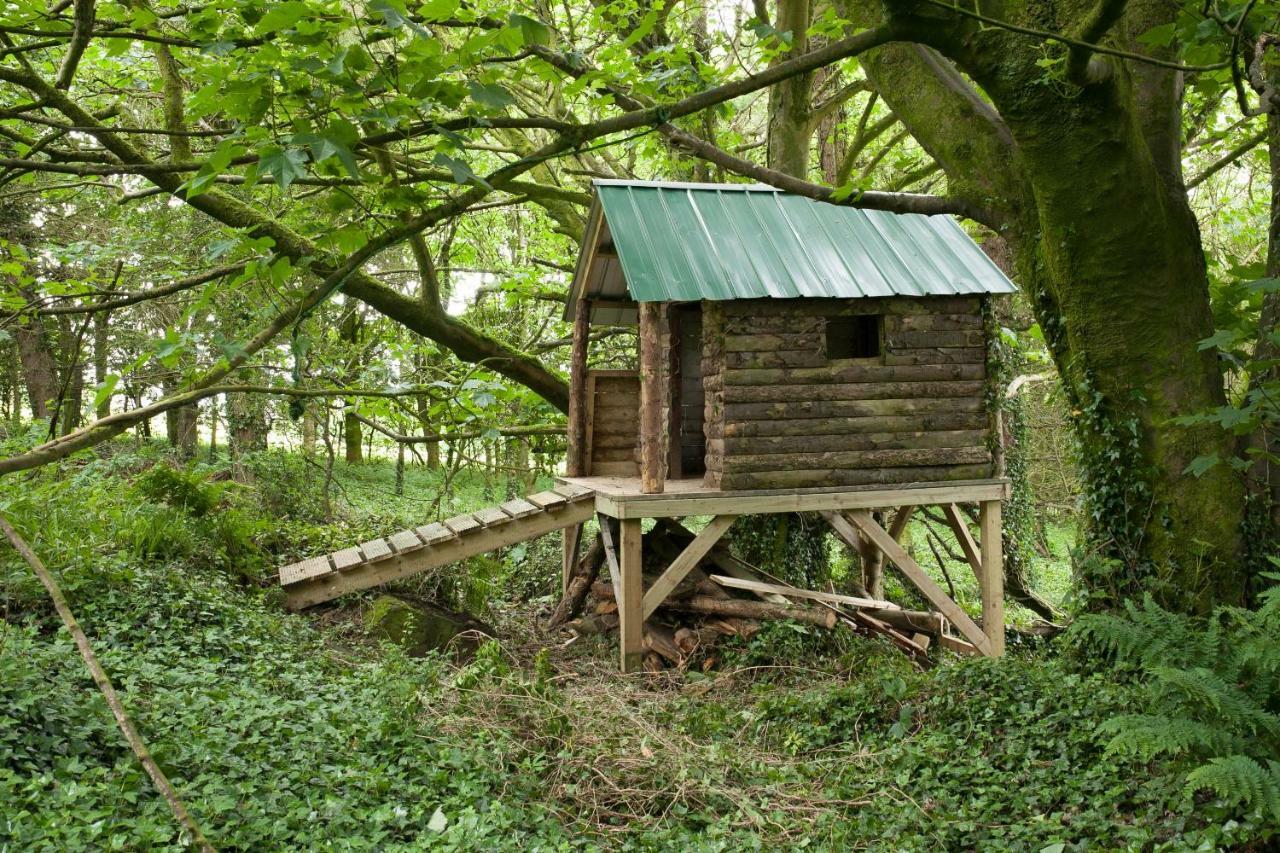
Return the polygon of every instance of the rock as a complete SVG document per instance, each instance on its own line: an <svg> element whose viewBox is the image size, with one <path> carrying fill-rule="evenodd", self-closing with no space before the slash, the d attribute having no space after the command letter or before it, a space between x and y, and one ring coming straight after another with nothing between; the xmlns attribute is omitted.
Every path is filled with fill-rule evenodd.
<svg viewBox="0 0 1280 853"><path fill-rule="evenodd" d="M457 613L427 601L411 600L391 595L381 595L369 606L364 615L364 624L370 635L376 638L389 641L401 647L410 657L420 657L435 649L453 648L458 657L469 657L487 637L497 636L491 627L467 614Z"/></svg>

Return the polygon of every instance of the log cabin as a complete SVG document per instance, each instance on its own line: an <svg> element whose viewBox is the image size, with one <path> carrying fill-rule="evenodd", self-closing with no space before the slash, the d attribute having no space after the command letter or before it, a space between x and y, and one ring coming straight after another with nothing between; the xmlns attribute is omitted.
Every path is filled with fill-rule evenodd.
<svg viewBox="0 0 1280 853"><path fill-rule="evenodd" d="M596 519L617 612L621 670L642 669L649 619L701 565L715 565L726 574L702 574L727 590L746 591L792 614L791 604L814 605L859 630L884 634L910 654L921 655L930 639L959 653L999 656L1004 650L1001 508L1009 490L1001 468L997 374L988 364L997 339L991 302L1016 288L950 217L890 213L822 203L762 186L600 180L595 194L564 314L572 326L566 472L552 489L282 567L280 577L290 608L306 607L558 530L563 531L562 606L591 586L598 567L578 559L585 522ZM860 561L866 597L792 588L731 556L718 541L741 515L818 512ZM918 506L938 506L980 585L981 613L976 619L947 595L899 541ZM884 599L882 572L887 562L931 604L932 636L915 633L889 617L901 606ZM592 327L635 326L637 343L626 368L592 368ZM645 520L678 529L685 538L657 575L644 576ZM674 521L708 517L695 534ZM976 538L961 506L976 505Z"/></svg>

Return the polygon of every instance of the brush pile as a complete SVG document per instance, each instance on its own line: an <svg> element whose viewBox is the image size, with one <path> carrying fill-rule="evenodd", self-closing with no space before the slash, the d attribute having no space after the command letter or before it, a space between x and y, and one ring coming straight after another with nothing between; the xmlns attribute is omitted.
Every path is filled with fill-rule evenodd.
<svg viewBox="0 0 1280 853"><path fill-rule="evenodd" d="M643 625L644 667L651 672L672 668L684 669L696 664L707 670L716 664L715 647L720 638L730 636L749 638L769 619L794 620L827 629L882 634L922 664L931 641L946 636L945 621L939 613L904 610L891 603L858 596L800 590L772 578L718 544L692 569ZM575 566L563 597L547 623L578 635L599 635L616 631L620 620L613 586L618 582L616 557L612 546L617 540L616 530L605 529ZM643 535L643 573L645 589L649 588L694 538L694 534L672 519L659 519L652 530Z"/></svg>

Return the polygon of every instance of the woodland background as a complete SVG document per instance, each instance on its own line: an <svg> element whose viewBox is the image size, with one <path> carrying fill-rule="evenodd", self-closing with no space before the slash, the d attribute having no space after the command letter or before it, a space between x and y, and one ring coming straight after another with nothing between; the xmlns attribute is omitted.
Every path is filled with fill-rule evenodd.
<svg viewBox="0 0 1280 853"><path fill-rule="evenodd" d="M211 843L224 848L578 846L733 848L771 844L1017 848L1265 846L1280 826L1280 612L1275 559L1280 156L1274 2L782 0L735 3L214 0L207 3L10 0L0 11L0 509L51 568L154 755ZM617 676L608 639L575 641L543 627L556 591L557 546L540 540L408 582L397 593L473 614L501 636L463 661L382 643L368 626L371 596L313 615L284 615L272 578L278 565L537 489L560 467L569 330L560 318L594 178L764 182L831 203L956 216L1023 291L1000 310L1008 473L1014 484L1004 542L1014 627L1009 658L916 668L886 645L791 623L774 624L683 670L634 680ZM41 586L15 552L0 553L0 840L20 849L182 847L190 842L123 743ZM838 587L858 570L851 554L794 519L733 531L735 547L788 578ZM924 519L908 531L912 552L969 606L977 593L948 532ZM593 367L631 366L634 330L596 329ZM1044 622L1071 628L1046 640Z"/></svg>

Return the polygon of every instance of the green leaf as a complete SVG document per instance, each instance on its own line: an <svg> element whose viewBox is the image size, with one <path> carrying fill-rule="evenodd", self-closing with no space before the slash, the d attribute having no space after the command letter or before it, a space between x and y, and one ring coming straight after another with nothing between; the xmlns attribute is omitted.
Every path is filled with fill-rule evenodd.
<svg viewBox="0 0 1280 853"><path fill-rule="evenodd" d="M467 163L442 153L437 153L434 158L434 163L445 167L449 169L455 183L462 184L474 183L490 189L487 183L473 172Z"/></svg>
<svg viewBox="0 0 1280 853"><path fill-rule="evenodd" d="M273 146L266 149L259 159L259 166L262 171L272 176L276 183L282 191L287 191L292 182L305 174L306 155L299 149L292 148L284 149Z"/></svg>
<svg viewBox="0 0 1280 853"><path fill-rule="evenodd" d="M514 98L506 89L499 85L493 84L483 84L472 81L467 84L472 99L483 106L488 108L497 110L502 109L514 103Z"/></svg>
<svg viewBox="0 0 1280 853"><path fill-rule="evenodd" d="M454 17L460 7L460 0L429 0L420 6L418 11L422 18L428 21L440 21L449 19Z"/></svg>
<svg viewBox="0 0 1280 853"><path fill-rule="evenodd" d="M509 18L510 25L518 28L521 32L526 45L547 45L551 43L553 34L551 28L536 19L514 12Z"/></svg>
<svg viewBox="0 0 1280 853"><path fill-rule="evenodd" d="M274 4L260 20L254 30L256 35L263 35L292 27L308 13L307 5L299 0L286 0L286 2Z"/></svg>
<svg viewBox="0 0 1280 853"><path fill-rule="evenodd" d="M1184 470L1183 474L1189 473L1196 477L1200 477L1209 470L1219 464L1221 459L1215 454L1196 457Z"/></svg>
<svg viewBox="0 0 1280 853"><path fill-rule="evenodd" d="M115 374L108 374L103 381L95 385L95 394L92 406L95 410L109 400L118 384L120 377Z"/></svg>

